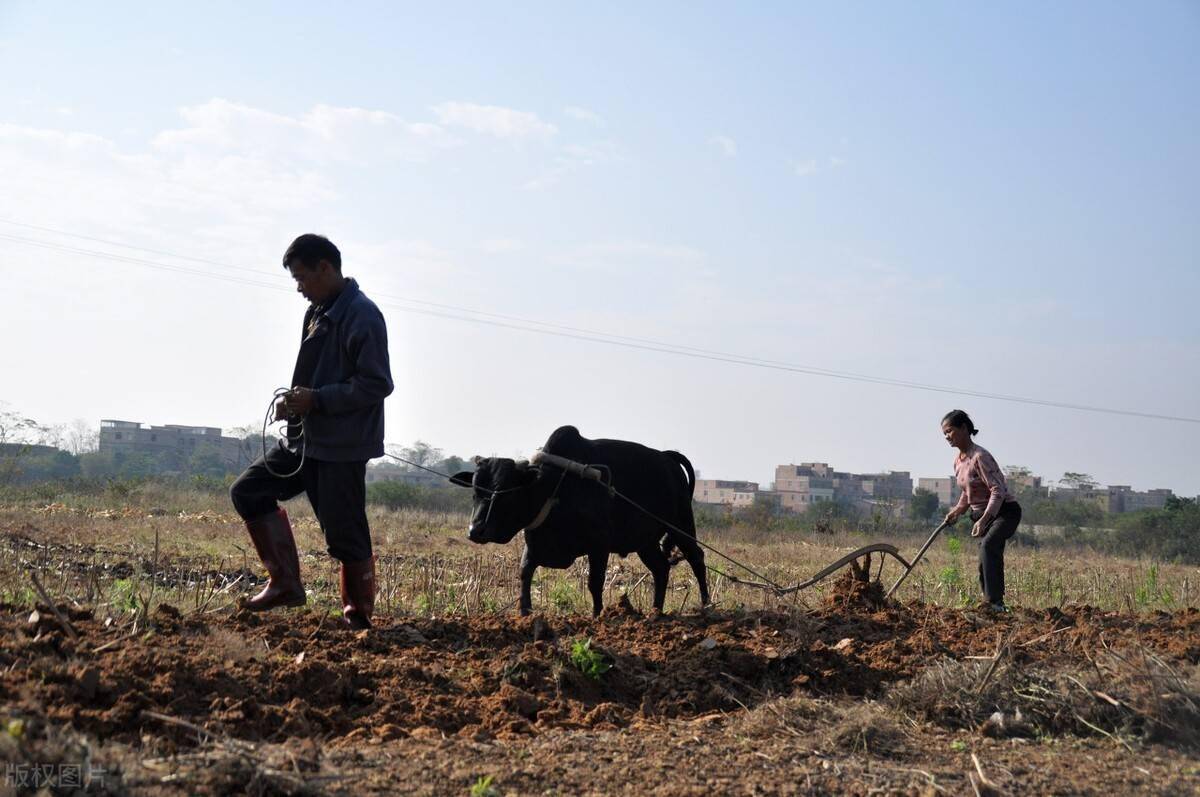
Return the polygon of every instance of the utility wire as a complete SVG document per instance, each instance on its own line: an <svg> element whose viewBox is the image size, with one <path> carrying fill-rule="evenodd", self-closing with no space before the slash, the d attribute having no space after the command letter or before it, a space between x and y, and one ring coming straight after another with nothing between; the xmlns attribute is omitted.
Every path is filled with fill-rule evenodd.
<svg viewBox="0 0 1200 797"><path fill-rule="evenodd" d="M463 312L475 315L577 333L684 350L780 365L788 365L777 361L764 360L726 352L716 351L644 338L634 337L532 319L524 317L491 312L372 291L372 296L456 312ZM0 218L0 223L12 225L117 247L166 256L173 258L211 265L230 270L250 272L276 278L277 272L229 264L204 258L200 258L66 231L44 226ZM10 240L28 241L32 243L36 239L23 239L13 236Z"/></svg>
<svg viewBox="0 0 1200 797"><path fill-rule="evenodd" d="M1077 411L1186 423L1200 424L1200 418L1170 415L988 392L808 366L607 333L383 294L374 294L382 299L409 302L424 307L411 307L380 301L378 305L402 312L589 342L691 358L843 380ZM50 250L141 266L148 268L288 292L292 291L275 283L243 278L131 256L0 233L0 240ZM132 249L176 256L170 253L133 246L0 219L2 223L14 224ZM182 256L177 257L264 276L272 273Z"/></svg>

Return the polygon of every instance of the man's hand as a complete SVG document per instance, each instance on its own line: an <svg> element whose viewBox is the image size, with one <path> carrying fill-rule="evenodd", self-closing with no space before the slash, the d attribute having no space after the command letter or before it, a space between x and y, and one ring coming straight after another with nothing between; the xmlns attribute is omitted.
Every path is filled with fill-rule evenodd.
<svg viewBox="0 0 1200 797"><path fill-rule="evenodd" d="M279 421L291 418L303 417L313 410L315 406L315 391L302 387L295 387L289 392L285 394L276 402L274 412L274 420Z"/></svg>
<svg viewBox="0 0 1200 797"><path fill-rule="evenodd" d="M946 515L943 522L948 526L953 526L961 516L963 514L961 510L955 509L951 509Z"/></svg>
<svg viewBox="0 0 1200 797"><path fill-rule="evenodd" d="M283 399L288 414L295 417L304 417L314 409L316 402L315 391L304 387L295 387Z"/></svg>
<svg viewBox="0 0 1200 797"><path fill-rule="evenodd" d="M985 534L992 521L992 518L982 517L977 521L975 522L972 528L971 535L973 537L980 537Z"/></svg>

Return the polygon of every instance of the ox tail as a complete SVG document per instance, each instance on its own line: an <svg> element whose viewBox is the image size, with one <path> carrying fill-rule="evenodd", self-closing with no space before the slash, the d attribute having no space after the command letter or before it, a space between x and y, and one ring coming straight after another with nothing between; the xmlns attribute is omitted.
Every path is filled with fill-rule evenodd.
<svg viewBox="0 0 1200 797"><path fill-rule="evenodd" d="M682 516L691 518L691 505L696 484L696 479L694 469L688 458L678 451L666 451L665 454L685 470L688 489L687 499L683 502L687 510ZM673 558L674 551L679 545L678 535L668 530L662 542L662 549L667 558L674 564L678 562L678 558ZM688 545L688 541L684 541L684 545ZM693 542L689 547L695 547Z"/></svg>
<svg viewBox="0 0 1200 797"><path fill-rule="evenodd" d="M693 467L688 458L681 453L676 451L666 451L665 454L670 458L683 467L687 475L687 481L689 489L689 499L693 497L696 484L696 479Z"/></svg>

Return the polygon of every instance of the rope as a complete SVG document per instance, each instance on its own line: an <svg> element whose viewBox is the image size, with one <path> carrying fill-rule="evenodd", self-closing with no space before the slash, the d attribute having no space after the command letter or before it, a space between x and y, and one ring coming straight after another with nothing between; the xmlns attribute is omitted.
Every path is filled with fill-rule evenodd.
<svg viewBox="0 0 1200 797"><path fill-rule="evenodd" d="M386 456L416 468L445 478L455 484L461 486L471 486L469 485L464 485L456 481L453 476L446 474L411 461L399 456L385 452L384 456Z"/></svg>
<svg viewBox="0 0 1200 797"><path fill-rule="evenodd" d="M455 477L398 456L387 452L383 455L430 473L445 478L453 484L464 487L471 487L491 494L491 497L513 492L524 489L524 486L519 486L502 490L498 490L476 486L470 483L466 484L456 480Z"/></svg>
<svg viewBox="0 0 1200 797"><path fill-rule="evenodd" d="M267 443L268 429L274 418L274 410L276 403L290 393L290 389L281 387L275 390L264 417L262 436L263 465L270 474L277 478L286 479L294 477L302 471L306 457L306 443L304 437L304 421L303 417L295 419L298 431L293 435L288 433L287 429L293 422L289 419L283 419L288 425L278 435L289 443L299 442L300 448L300 460L295 470L286 474L279 473L271 468L267 454Z"/></svg>
<svg viewBox="0 0 1200 797"><path fill-rule="evenodd" d="M733 558L712 546L700 540L696 536L685 531L659 517L613 487L609 486L610 492L628 503L646 515L675 532L681 535L754 576L760 579L773 590L781 594L785 594L787 590L783 587L744 563Z"/></svg>
<svg viewBox="0 0 1200 797"><path fill-rule="evenodd" d="M887 543L876 543L862 547L842 557L805 581L785 587L747 565L673 524L654 514L614 487L610 475L607 481L588 474L586 478L595 481L607 489L610 494L621 499L639 511L677 534L681 535L728 562L761 580L757 582L741 579L708 566L708 570L724 577L735 583L768 590L781 597L800 591L817 583L833 572L864 555L876 552L896 558L906 569L905 576L913 568L920 555L910 564L901 557L895 546ZM570 462L577 467L568 467L560 457L554 457L554 461L550 460L551 455L543 455L543 461L550 465L560 467L563 472L553 493L557 493L567 472L571 472L585 479L586 468L612 472L605 466ZM392 454L385 454L396 460L447 479L453 483L463 486L452 477L446 474ZM523 488L523 486L500 491L476 488L491 493L491 497Z"/></svg>

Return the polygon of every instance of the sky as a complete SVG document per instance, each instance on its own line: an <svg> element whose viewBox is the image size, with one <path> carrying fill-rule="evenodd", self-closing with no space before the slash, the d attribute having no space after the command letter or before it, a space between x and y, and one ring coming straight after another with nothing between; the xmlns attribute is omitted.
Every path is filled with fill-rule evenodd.
<svg viewBox="0 0 1200 797"><path fill-rule="evenodd" d="M231 428L259 422L274 390L291 377L304 307L279 259L300 232L325 233L343 250L344 269L385 312L396 391L385 403L389 444L425 440L454 455L529 455L557 426L684 451L704 477L772 482L775 464L821 460L848 471L910 470L915 478L953 472L938 422L950 408L967 409L997 460L1058 480L1065 471L1088 472L1101 482L1200 494L1200 4L1193 2L938 3L436 3L67 3L0 0L0 271L8 305L0 317L0 402L45 424L108 418ZM598 342L614 335L884 380L850 380ZM1166 420L903 388L896 381L1190 419ZM532 331L548 324L592 331L591 340Z"/></svg>

